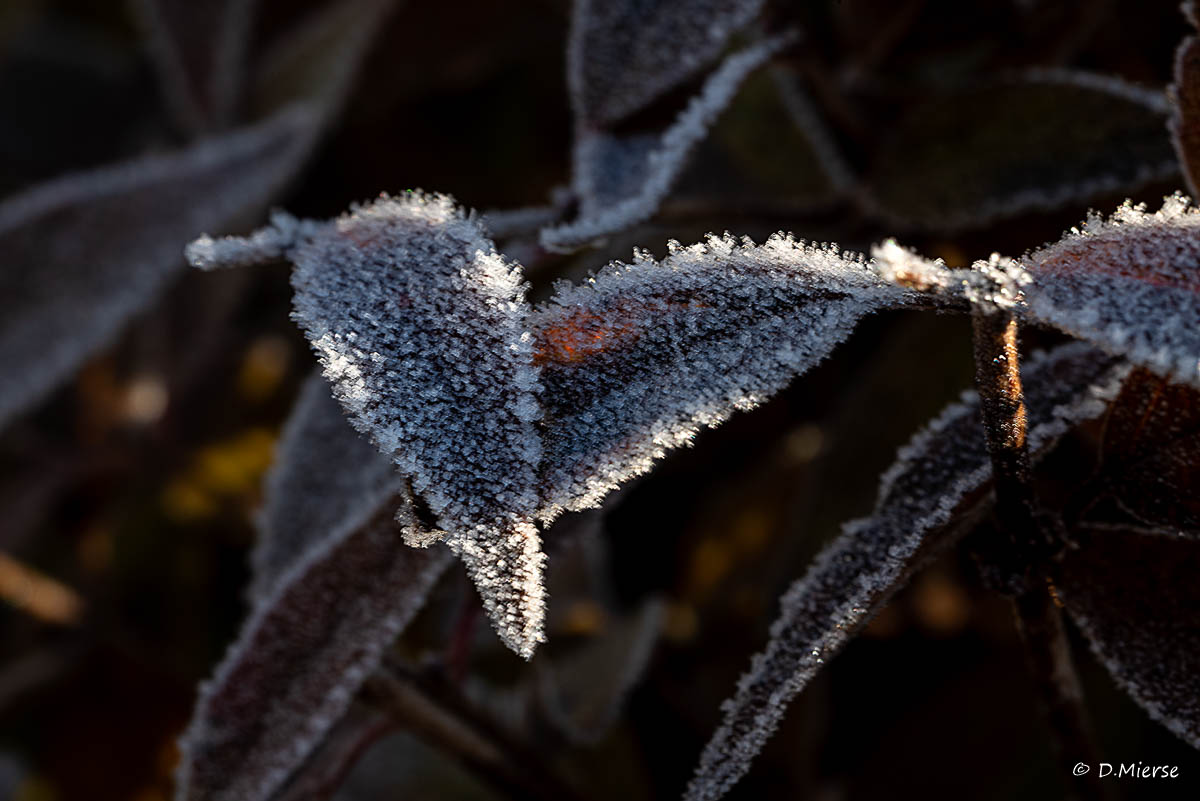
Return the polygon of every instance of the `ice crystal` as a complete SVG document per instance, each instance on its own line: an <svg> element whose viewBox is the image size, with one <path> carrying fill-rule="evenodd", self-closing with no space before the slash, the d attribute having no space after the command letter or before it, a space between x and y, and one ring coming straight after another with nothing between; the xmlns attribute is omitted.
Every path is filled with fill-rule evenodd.
<svg viewBox="0 0 1200 801"><path fill-rule="evenodd" d="M617 485L645 471L669 449L688 444L702 427L717 425L736 410L754 406L824 358L865 313L907 303L915 294L883 282L858 258L777 235L760 246L726 237L683 248L672 242L670 255L659 263L641 254L630 264L614 262L582 286L559 285L553 298L534 313L535 361L542 371L544 420L543 517L592 506Z"/></svg>
<svg viewBox="0 0 1200 801"><path fill-rule="evenodd" d="M784 596L765 651L755 656L732 697L724 706L725 719L704 750L685 798L718 799L746 773L752 761L782 720L787 704L873 615L925 560L950 543L946 527L954 510L988 481L992 471L983 433L977 395L967 391L960 403L952 404L900 450L897 462L882 476L878 501L872 516L845 524L841 535L818 556L804 577L792 585ZM1078 342L1030 360L1025 370L1030 449L1035 453L1049 445L1072 425L1101 414L1125 371L1114 360Z"/></svg>
<svg viewBox="0 0 1200 801"><path fill-rule="evenodd" d="M764 0L687 0L670 3L657 0L575 0L567 59L567 77L577 120L589 127L607 127L630 115L706 67L724 51L731 36L749 24L758 14Z"/></svg>
<svg viewBox="0 0 1200 801"><path fill-rule="evenodd" d="M1128 202L1106 221L1095 214L1080 228L1074 229L1062 240L1030 254L1021 261L1034 280L1024 289L1032 319L1054 326L1173 379L1200 387L1200 213L1183 196L1168 197L1159 211L1151 214Z"/></svg>
<svg viewBox="0 0 1200 801"><path fill-rule="evenodd" d="M313 118L308 106L293 107L258 125L202 141L176 153L147 157L58 179L29 189L0 203L0 296L6 304L0 327L0 356L8 372L0 399L0 422L32 403L76 368L90 352L110 341L130 315L144 307L184 266L179 247L199 230L225 228L257 215L304 159Z"/></svg>
<svg viewBox="0 0 1200 801"><path fill-rule="evenodd" d="M1200 595L1195 577L1200 573L1200 552L1192 540L1114 530L1099 532L1081 548L1066 553L1057 590L1070 615L1084 632L1091 646L1113 677L1149 715L1194 747L1200 748Z"/></svg>
<svg viewBox="0 0 1200 801"><path fill-rule="evenodd" d="M652 216L667 194L696 144L702 140L715 120L733 99L744 79L794 38L786 34L762 41L730 56L706 81L703 87L668 129L660 135L620 136L599 131L578 130L574 156L574 189L581 202L581 216L572 222L543 230L541 239L544 246L553 250L571 250L596 239L627 228Z"/></svg>

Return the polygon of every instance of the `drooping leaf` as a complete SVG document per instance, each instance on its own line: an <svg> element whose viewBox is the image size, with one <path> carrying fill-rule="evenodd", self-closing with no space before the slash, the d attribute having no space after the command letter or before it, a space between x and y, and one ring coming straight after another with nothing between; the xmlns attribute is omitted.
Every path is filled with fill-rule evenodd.
<svg viewBox="0 0 1200 801"><path fill-rule="evenodd" d="M1159 212L1148 214L1127 203L1106 221L1094 214L1080 229L1073 229L1062 240L1030 254L1021 261L1034 279L1024 290L1032 320L1052 325L1176 381L1200 387L1200 214L1181 195L1167 198Z"/></svg>
<svg viewBox="0 0 1200 801"><path fill-rule="evenodd" d="M45 183L0 202L0 296L6 306L0 320L0 355L8 375L0 397L0 423L37 400L78 367L87 356L110 341L127 319L146 305L184 266L180 249L198 230L224 229L254 219L302 162L313 117L307 107L294 107L256 126L199 142L180 152L143 158Z"/></svg>
<svg viewBox="0 0 1200 801"><path fill-rule="evenodd" d="M405 489L404 479L396 471L390 460L350 426L332 395L331 387L318 373L305 382L278 445L275 463L266 477L263 507L258 518L259 536L251 556L252 583L248 596L253 606L263 603L283 574L323 540L340 529L344 520L359 514L365 509L381 509Z"/></svg>
<svg viewBox="0 0 1200 801"><path fill-rule="evenodd" d="M590 127L607 127L635 112L712 63L726 47L731 36L749 24L758 14L764 0L686 0L682 3L638 0L575 0L567 59L567 77L577 120Z"/></svg>
<svg viewBox="0 0 1200 801"><path fill-rule="evenodd" d="M395 504L409 502L402 494L381 508L358 508L282 574L258 604L211 680L202 685L192 722L181 741L182 758L176 781L179 801L256 801L268 798L308 756L349 707L360 686L380 660L384 651L418 610L432 585L452 560L448 550L439 545L424 550L407 547L393 518Z"/></svg>
<svg viewBox="0 0 1200 801"><path fill-rule="evenodd" d="M298 768L348 710L360 685L421 605L430 588L453 559L442 545L423 551L406 546L393 516L410 508L404 482L388 459L350 427L324 379L316 374L306 382L279 445L277 461L266 482L266 499L259 520L259 539L252 557L251 613L239 637L202 691L191 724L183 740L179 799L267 799Z"/></svg>
<svg viewBox="0 0 1200 801"><path fill-rule="evenodd" d="M230 122L241 88L246 44L254 0L219 0L207 2L188 0L137 0L135 6L150 34L149 48L169 107L186 130L195 132L222 128Z"/></svg>
<svg viewBox="0 0 1200 801"><path fill-rule="evenodd" d="M1188 36L1180 45L1175 54L1174 71L1174 84L1169 88L1173 100L1169 125L1173 142L1189 191L1193 197L1200 197L1200 113L1200 37ZM1184 3L1184 9L1190 20L1194 22L1191 3Z"/></svg>
<svg viewBox="0 0 1200 801"><path fill-rule="evenodd" d="M541 370L544 416L543 517L593 506L614 487L645 471L668 450L689 443L701 427L717 425L736 410L753 407L825 357L865 313L905 304L913 294L883 282L858 258L775 235L764 245L740 244L727 237L684 248L672 242L670 255L659 263L637 253L633 264L613 263L582 286L559 286L553 299L534 313L531 323L536 342L534 360Z"/></svg>
<svg viewBox="0 0 1200 801"><path fill-rule="evenodd" d="M1065 554L1057 587L1067 610L1086 635L1095 653L1121 687L1153 718L1193 746L1200 749L1200 582L1200 544L1193 540L1117 531L1097 532L1083 547Z"/></svg>
<svg viewBox="0 0 1200 801"><path fill-rule="evenodd" d="M998 218L1080 202L1105 194L1131 191L1147 183L1176 176L1179 167L1165 129L1167 106L1165 96L1106 77L1063 71L1037 71L985 86L945 93L920 106L899 121L878 152L871 181L874 202L883 216L896 225L946 230L987 224Z"/></svg>
<svg viewBox="0 0 1200 801"><path fill-rule="evenodd" d="M781 35L758 43L730 56L706 81L703 88L689 103L670 127L660 134L617 135L598 130L577 130L573 162L573 187L581 203L581 215L572 222L542 230L541 240L544 247L553 250L568 251L647 219L653 215L676 179L695 145L704 138L715 119L729 104L746 77L792 40L791 35Z"/></svg>
<svg viewBox="0 0 1200 801"><path fill-rule="evenodd" d="M845 524L842 534L818 556L804 577L792 585L781 601L781 613L772 625L767 649L755 657L732 699L726 702L724 721L705 748L685 798L718 799L746 773L752 761L779 724L790 701L835 654L858 632L922 564L952 539L946 527L955 509L984 487L992 474L976 395L968 391L961 402L949 406L899 452L899 461L882 476L878 502L871 516ZM1024 373L1030 448L1036 454L1077 423L1100 415L1115 392L1124 369L1110 358L1081 343L1072 343L1030 360Z"/></svg>
<svg viewBox="0 0 1200 801"><path fill-rule="evenodd" d="M411 193L394 199L385 197L329 223L284 224L280 229L243 240L204 241L190 256L208 266L220 263L222 252L237 252L236 262L250 259L257 241L274 250L282 239L297 237L285 252L294 265L295 318L307 334L350 421L395 462L448 535L447 543L464 560L501 639L526 658L543 637L544 595L541 577L544 558L532 516L538 507L537 471L542 445L534 423L540 415L538 370L533 363L533 338L526 330L527 307L520 269L497 254L479 225L445 197Z"/></svg>
<svg viewBox="0 0 1200 801"><path fill-rule="evenodd" d="M1113 493L1118 504L1142 523L1200 539L1200 392L1189 386L1171 383L1167 379L1139 368L1129 375L1106 417L1101 450L1100 482L1105 492Z"/></svg>

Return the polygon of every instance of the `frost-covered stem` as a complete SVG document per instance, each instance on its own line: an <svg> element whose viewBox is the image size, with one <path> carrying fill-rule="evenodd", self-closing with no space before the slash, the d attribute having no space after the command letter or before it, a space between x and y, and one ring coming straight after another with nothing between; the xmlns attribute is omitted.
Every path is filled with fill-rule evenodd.
<svg viewBox="0 0 1200 801"><path fill-rule="evenodd" d="M1045 707L1049 724L1055 735L1060 767L1069 784L1071 796L1082 801L1106 801L1113 796L1099 779L1096 769L1099 755L1083 700L1082 688L1072 661L1060 613L1046 585L1038 583L1016 596L1013 602L1030 669ZM1089 766L1093 769L1081 777L1075 777L1071 771L1079 762Z"/></svg>
<svg viewBox="0 0 1200 801"><path fill-rule="evenodd" d="M1011 311L976 309L973 320L976 384L993 471L996 519L1009 544L1005 568L1013 577L1013 604L1033 678L1039 689L1057 744L1059 761L1064 771L1070 771L1078 761L1095 766L1097 753L1084 708L1079 680L1072 663L1059 612L1043 579L1049 539L1035 514L1035 501L1030 480L1026 412L1020 374L1017 318ZM1078 797L1087 801L1106 798L1094 771L1071 785Z"/></svg>
<svg viewBox="0 0 1200 801"><path fill-rule="evenodd" d="M579 794L555 777L547 765L515 744L495 727L464 709L463 705L432 691L419 679L400 666L392 664L378 670L366 684L365 691L402 726L430 744L453 756L469 768L482 780L502 795L516 799L533 799L541 801L580 801Z"/></svg>

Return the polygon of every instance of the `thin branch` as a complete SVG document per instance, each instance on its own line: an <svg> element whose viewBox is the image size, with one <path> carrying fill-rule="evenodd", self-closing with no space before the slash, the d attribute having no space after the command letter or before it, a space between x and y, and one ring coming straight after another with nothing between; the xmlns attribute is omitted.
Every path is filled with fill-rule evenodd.
<svg viewBox="0 0 1200 801"><path fill-rule="evenodd" d="M284 790L272 797L272 801L323 801L332 797L364 752L383 736L396 729L396 722L378 711L369 709L360 704L351 708L346 715L330 732L319 748L305 763Z"/></svg>
<svg viewBox="0 0 1200 801"><path fill-rule="evenodd" d="M1079 679L1073 667L1060 616L1044 577L1051 539L1037 518L1029 466L1026 413L1020 374L1017 319L1012 312L979 310L973 316L976 381L993 470L996 521L1009 540L1003 567L1012 579L1012 601L1031 671L1040 693L1057 744L1058 760L1065 772L1080 762L1095 766L1097 751L1084 706ZM1086 801L1100 801L1108 796L1095 771L1071 783L1071 790Z"/></svg>
<svg viewBox="0 0 1200 801"><path fill-rule="evenodd" d="M382 668L365 684L365 695L390 714L396 722L430 744L455 757L494 789L511 798L544 801L581 801L582 797L554 775L545 761L516 744L498 728L474 714L447 692L434 692L422 679L401 666L392 663Z"/></svg>

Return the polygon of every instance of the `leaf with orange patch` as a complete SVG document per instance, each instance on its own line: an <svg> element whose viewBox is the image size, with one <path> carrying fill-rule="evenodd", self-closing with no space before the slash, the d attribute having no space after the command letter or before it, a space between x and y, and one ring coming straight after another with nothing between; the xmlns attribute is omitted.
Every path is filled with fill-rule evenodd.
<svg viewBox="0 0 1200 801"><path fill-rule="evenodd" d="M535 362L541 369L544 457L542 469L543 518L592 506L616 486L648 470L667 450L690 443L701 428L716 426L736 410L753 407L825 357L851 331L862 316L878 309L905 305L919 294L885 283L860 258L777 235L761 246L715 237L686 249L672 243L669 257L658 262L636 252L633 264L614 262L582 286L560 285L552 301L536 310L530 324L535 337Z"/></svg>

